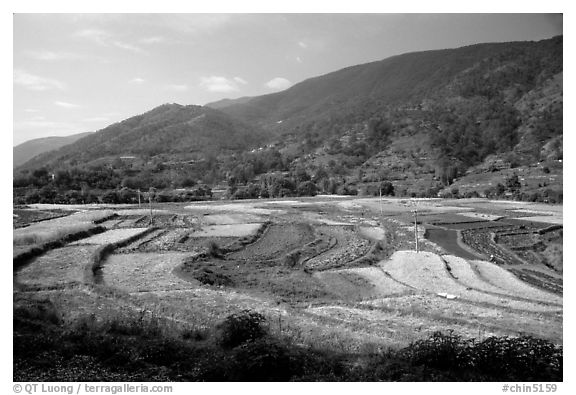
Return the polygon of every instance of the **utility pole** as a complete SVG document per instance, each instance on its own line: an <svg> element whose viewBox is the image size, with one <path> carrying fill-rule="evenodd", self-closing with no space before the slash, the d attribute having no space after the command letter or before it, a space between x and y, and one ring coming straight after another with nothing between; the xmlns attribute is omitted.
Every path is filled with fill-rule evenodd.
<svg viewBox="0 0 576 395"><path fill-rule="evenodd" d="M140 189L138 189L138 206L140 209L141 205L141 200L140 193Z"/></svg>
<svg viewBox="0 0 576 395"><path fill-rule="evenodd" d="M153 224L153 220L152 203L152 197L154 190L154 188L150 188L148 196L149 198L150 217L150 226L154 225Z"/></svg>
<svg viewBox="0 0 576 395"><path fill-rule="evenodd" d="M381 220L383 216L383 210L382 193L382 189L381 185L379 190L380 198L380 210Z"/></svg>
<svg viewBox="0 0 576 395"><path fill-rule="evenodd" d="M414 231L415 239L416 251L418 254L419 250L419 246L418 233L417 221L417 217L418 213L416 208L413 212L415 217L414 224Z"/></svg>

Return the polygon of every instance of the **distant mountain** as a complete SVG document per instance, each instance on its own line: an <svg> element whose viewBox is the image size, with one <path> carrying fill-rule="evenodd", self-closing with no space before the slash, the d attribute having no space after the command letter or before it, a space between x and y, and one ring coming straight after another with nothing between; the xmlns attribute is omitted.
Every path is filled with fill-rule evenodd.
<svg viewBox="0 0 576 395"><path fill-rule="evenodd" d="M72 143L90 134L90 132L81 133L67 136L54 136L30 140L13 147L13 169L23 164L34 157L45 152L51 151Z"/></svg>
<svg viewBox="0 0 576 395"><path fill-rule="evenodd" d="M173 155L191 155L196 153L201 155L240 151L256 146L267 137L259 128L247 124L217 110L205 107L191 105L187 106L176 104L164 104L150 111L114 124L57 150L45 153L24 164L23 169L44 166L61 167L66 165L82 163L86 164L106 158L114 159L123 156L153 157L160 154Z"/></svg>
<svg viewBox="0 0 576 395"><path fill-rule="evenodd" d="M493 89L504 91L511 88L517 89L514 99L518 100L521 95L562 70L562 36L537 42L520 42L477 44L460 48L409 53L392 57L379 61L354 66L303 81L284 91L235 102L227 100L221 108L224 112L267 129L288 132L297 129L330 129L336 123L354 123L387 109L409 104L417 105L428 99L435 100L466 95L464 91L448 90L455 82L481 84L488 82ZM479 66L489 74L484 76L476 74Z"/></svg>
<svg viewBox="0 0 576 395"><path fill-rule="evenodd" d="M39 155L20 167L25 170L46 167L51 170L98 164L117 172L121 178L142 177L150 185L149 172L157 182L171 178L171 184L189 184L201 180L208 184L225 183L234 190L237 186L257 182L269 189L275 172L291 179L277 182L275 192L283 193L311 180L323 193L362 191L373 193L381 182L391 182L399 196L435 196L440 192L457 196L459 192L499 196L505 192L518 197L523 192L533 193L536 199L549 199L551 189L562 192L563 128L563 36L540 41L478 44L460 48L410 53L347 68L303 81L284 91L262 96L220 100L202 107L167 104L108 127L54 151ZM122 163L121 157L135 158L141 162ZM510 190L505 191L497 184L508 185ZM23 180L17 185L29 185L30 180ZM301 191L309 190L310 185L301 185ZM522 190L517 190L516 174Z"/></svg>

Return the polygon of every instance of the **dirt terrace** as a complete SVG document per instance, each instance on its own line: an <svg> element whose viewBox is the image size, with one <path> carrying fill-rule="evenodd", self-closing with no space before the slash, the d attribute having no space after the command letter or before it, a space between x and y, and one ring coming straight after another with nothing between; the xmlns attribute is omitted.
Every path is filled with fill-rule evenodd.
<svg viewBox="0 0 576 395"><path fill-rule="evenodd" d="M85 269L99 243L115 241L138 234L135 228L145 229L146 213L124 208L117 209L119 216L103 223L109 230L93 239L51 251L31 262L16 274L15 280L31 291L48 296L67 311L66 320L72 320L80 314L123 314L127 311L152 311L174 323L203 327L213 325L231 313L247 308L266 314L273 327L299 343L339 350L357 351L372 345L383 347L402 345L426 336L435 330L454 330L465 337L529 334L562 343L562 297L524 282L503 267L447 255L439 245L420 239L421 253L400 250L415 249L410 201L394 199L383 200L381 217L379 199L329 198L321 197L315 199L190 204L186 206L164 205L157 213L156 229L116 251L103 262L100 288L83 285ZM431 201L416 203L433 218L446 222L459 213L474 213L479 208L459 202ZM488 211L485 205L479 215L461 216L473 222L499 223L484 215ZM505 205L495 210L501 213L515 206ZM419 225L419 237L423 238L424 226ZM46 225L62 219L43 221Z"/></svg>

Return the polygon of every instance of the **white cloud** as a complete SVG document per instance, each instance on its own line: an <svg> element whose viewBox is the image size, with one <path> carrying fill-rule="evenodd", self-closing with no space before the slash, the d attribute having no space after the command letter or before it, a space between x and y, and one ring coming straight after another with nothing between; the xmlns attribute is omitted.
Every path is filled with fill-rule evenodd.
<svg viewBox="0 0 576 395"><path fill-rule="evenodd" d="M39 76L31 74L22 70L14 70L13 77L14 84L21 86L26 89L36 91L42 91L54 89L61 90L65 90L65 85L61 82L54 79L46 78Z"/></svg>
<svg viewBox="0 0 576 395"><path fill-rule="evenodd" d="M281 77L276 77L269 81L265 84L268 88L276 90L283 90L289 88L292 84L288 79Z"/></svg>
<svg viewBox="0 0 576 395"><path fill-rule="evenodd" d="M45 50L40 50L36 51L26 51L25 54L29 57L36 60L47 61L52 61L73 60L80 59L81 57L80 55L68 52L57 52Z"/></svg>
<svg viewBox="0 0 576 395"><path fill-rule="evenodd" d="M70 103L61 101L55 101L54 104L58 106L63 108L70 109L80 108L81 106L77 104Z"/></svg>
<svg viewBox="0 0 576 395"><path fill-rule="evenodd" d="M163 37L159 36L153 36L151 37L144 38L138 41L141 43L144 44L154 44L163 43L167 40Z"/></svg>
<svg viewBox="0 0 576 395"><path fill-rule="evenodd" d="M242 78L237 76L231 79L221 76L210 76L201 78L200 87L201 87L210 92L226 93L238 91L240 90L240 85L245 85L249 83Z"/></svg>
<svg viewBox="0 0 576 395"><path fill-rule="evenodd" d="M303 48L304 49L308 48L308 46L305 42L301 41L298 42L299 47Z"/></svg>
<svg viewBox="0 0 576 395"><path fill-rule="evenodd" d="M120 41L113 41L112 44L114 46L121 49L127 50L134 53L139 54L145 55L149 53L148 52L134 45Z"/></svg>
<svg viewBox="0 0 576 395"><path fill-rule="evenodd" d="M302 59L298 56L297 55L296 60L297 62L301 64L302 63L303 63Z"/></svg>
<svg viewBox="0 0 576 395"><path fill-rule="evenodd" d="M103 45L107 45L111 37L111 34L107 32L102 30L92 29L86 29L76 32L74 35L78 37L83 38L98 44Z"/></svg>
<svg viewBox="0 0 576 395"><path fill-rule="evenodd" d="M132 79L128 82L130 83L135 84L142 84L146 81L144 79L139 77L136 77Z"/></svg>
<svg viewBox="0 0 576 395"><path fill-rule="evenodd" d="M185 84L167 84L169 85L165 85L165 89L173 91L181 92L188 91L189 87Z"/></svg>
<svg viewBox="0 0 576 395"><path fill-rule="evenodd" d="M138 54L148 54L148 52L137 46L126 42L115 39L113 35L107 31L95 29L85 29L79 31L74 34L76 36L87 40L99 45L107 47L114 47L132 52Z"/></svg>

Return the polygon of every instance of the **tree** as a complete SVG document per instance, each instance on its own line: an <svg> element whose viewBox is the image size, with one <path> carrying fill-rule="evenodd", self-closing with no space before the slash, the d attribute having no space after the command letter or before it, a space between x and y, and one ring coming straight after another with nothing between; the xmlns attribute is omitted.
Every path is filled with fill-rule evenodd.
<svg viewBox="0 0 576 395"><path fill-rule="evenodd" d="M521 187L521 183L520 182L517 174L512 175L506 179L506 188L513 193L518 191Z"/></svg>
<svg viewBox="0 0 576 395"><path fill-rule="evenodd" d="M305 181L298 184L297 191L298 196L315 196L317 193L317 188L315 184L313 182L309 181Z"/></svg>
<svg viewBox="0 0 576 395"><path fill-rule="evenodd" d="M394 188L393 184L388 181L387 181L380 183L380 189L383 196L395 195L394 194Z"/></svg>

